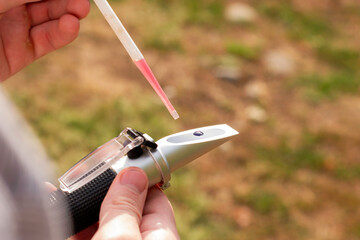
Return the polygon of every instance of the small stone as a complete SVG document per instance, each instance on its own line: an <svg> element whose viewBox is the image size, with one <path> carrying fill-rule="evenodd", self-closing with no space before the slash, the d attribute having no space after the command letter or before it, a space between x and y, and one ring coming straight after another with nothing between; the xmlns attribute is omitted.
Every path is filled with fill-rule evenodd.
<svg viewBox="0 0 360 240"><path fill-rule="evenodd" d="M230 140L229 142L225 142L227 143L221 145L219 148L222 152L226 153L227 152L233 152L234 146L232 142Z"/></svg>
<svg viewBox="0 0 360 240"><path fill-rule="evenodd" d="M239 67L233 66L220 66L215 69L215 74L217 78L228 81L234 83L236 83L240 81L241 75L241 71Z"/></svg>
<svg viewBox="0 0 360 240"><path fill-rule="evenodd" d="M236 222L239 226L244 228L250 226L252 222L253 218L253 213L251 209L249 207L245 206L241 206L241 207L236 208L235 213L235 220Z"/></svg>
<svg viewBox="0 0 360 240"><path fill-rule="evenodd" d="M250 98L257 99L261 99L268 95L268 88L266 84L264 82L260 81L252 81L245 86L245 94Z"/></svg>
<svg viewBox="0 0 360 240"><path fill-rule="evenodd" d="M177 95L177 91L176 87L172 86L173 85L169 85L164 87L164 91L169 99L172 99L176 97Z"/></svg>
<svg viewBox="0 0 360 240"><path fill-rule="evenodd" d="M225 10L225 16L228 21L233 22L245 22L247 23L255 21L257 17L258 16L256 11L250 6L243 3L234 3L228 5Z"/></svg>
<svg viewBox="0 0 360 240"><path fill-rule="evenodd" d="M266 68L270 73L278 75L288 75L292 74L295 70L295 61L293 56L288 52L284 50L272 50L265 54L264 59L264 63Z"/></svg>
<svg viewBox="0 0 360 240"><path fill-rule="evenodd" d="M245 111L247 118L253 121L258 123L262 123L266 121L268 118L266 111L258 106L253 105L246 108Z"/></svg>

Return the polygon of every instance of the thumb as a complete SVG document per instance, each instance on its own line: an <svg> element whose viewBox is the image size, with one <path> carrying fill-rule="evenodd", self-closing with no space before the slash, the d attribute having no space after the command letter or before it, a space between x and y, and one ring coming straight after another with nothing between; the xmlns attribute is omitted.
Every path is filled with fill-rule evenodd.
<svg viewBox="0 0 360 240"><path fill-rule="evenodd" d="M4 13L12 8L28 3L35 2L43 1L41 0L0 0L0 14L3 13Z"/></svg>
<svg viewBox="0 0 360 240"><path fill-rule="evenodd" d="M142 217L143 208L146 198L148 186L148 180L145 172L138 168L133 167L124 170L115 178L101 206L99 221L99 229L93 238L102 240L111 239L141 239L140 229L139 227Z"/></svg>

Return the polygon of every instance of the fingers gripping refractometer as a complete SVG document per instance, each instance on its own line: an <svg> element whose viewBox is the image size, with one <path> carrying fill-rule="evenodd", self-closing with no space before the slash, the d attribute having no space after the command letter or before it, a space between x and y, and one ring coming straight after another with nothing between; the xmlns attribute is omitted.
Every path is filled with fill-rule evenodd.
<svg viewBox="0 0 360 240"><path fill-rule="evenodd" d="M49 202L51 207L56 210L66 212L70 215L72 230L71 235L80 231L90 226L98 221L100 208L102 202L115 176L123 169L129 167L139 167L145 171L149 180L149 187L158 184L163 190L170 186L171 171L172 172L234 137L238 132L227 125L223 124L194 129L178 133L162 138L156 142L149 136L133 129L127 128L122 131L119 136L107 142L82 159L63 175L59 179L60 185L60 189L50 194Z"/></svg>

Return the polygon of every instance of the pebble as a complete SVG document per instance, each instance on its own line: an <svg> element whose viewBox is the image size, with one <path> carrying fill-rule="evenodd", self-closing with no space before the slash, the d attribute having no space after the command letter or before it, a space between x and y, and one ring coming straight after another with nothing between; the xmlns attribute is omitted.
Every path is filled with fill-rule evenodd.
<svg viewBox="0 0 360 240"><path fill-rule="evenodd" d="M235 214L235 220L238 225L243 228L250 226L253 220L253 213L251 209L249 207L245 206L239 206L241 207L236 208L234 212Z"/></svg>
<svg viewBox="0 0 360 240"><path fill-rule="evenodd" d="M220 79L234 83L236 83L240 81L242 74L240 68L236 66L217 66L215 70L215 76Z"/></svg>
<svg viewBox="0 0 360 240"><path fill-rule="evenodd" d="M295 60L293 56L287 51L283 50L272 50L268 52L267 52L264 57L264 63L267 70L271 73L277 75L291 75L295 70Z"/></svg>
<svg viewBox="0 0 360 240"><path fill-rule="evenodd" d="M258 123L262 123L266 121L268 118L268 116L265 110L258 106L254 105L253 105L251 106L250 106L245 109L245 113L248 119Z"/></svg>
<svg viewBox="0 0 360 240"><path fill-rule="evenodd" d="M253 22L256 20L258 15L254 8L246 4L242 3L233 3L226 6L225 13L225 18L230 22L247 22L245 23Z"/></svg>
<svg viewBox="0 0 360 240"><path fill-rule="evenodd" d="M169 85L164 87L164 91L169 99L172 99L176 97L177 95L177 91L176 87L172 85Z"/></svg>
<svg viewBox="0 0 360 240"><path fill-rule="evenodd" d="M245 86L245 93L247 97L258 100L262 99L268 95L268 88L266 83L258 80L254 81L252 81Z"/></svg>

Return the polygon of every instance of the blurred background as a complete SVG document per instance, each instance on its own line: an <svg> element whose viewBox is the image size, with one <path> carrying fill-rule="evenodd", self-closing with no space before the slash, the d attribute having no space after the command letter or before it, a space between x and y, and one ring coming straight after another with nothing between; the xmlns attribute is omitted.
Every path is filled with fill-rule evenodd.
<svg viewBox="0 0 360 240"><path fill-rule="evenodd" d="M111 4L141 50L180 115L180 120L174 121L153 90L134 65L94 4L88 18L82 20L79 38L70 45L41 59L13 77L4 84L15 102L31 124L58 168L58 176L93 149L117 135L124 127L132 127L145 132L157 139L174 132L213 124L226 123L241 132L238 137L173 174L172 187L166 192L174 206L179 231L183 239L348 239L360 239L360 29L360 2L356 0L247 0L112 0Z"/></svg>

